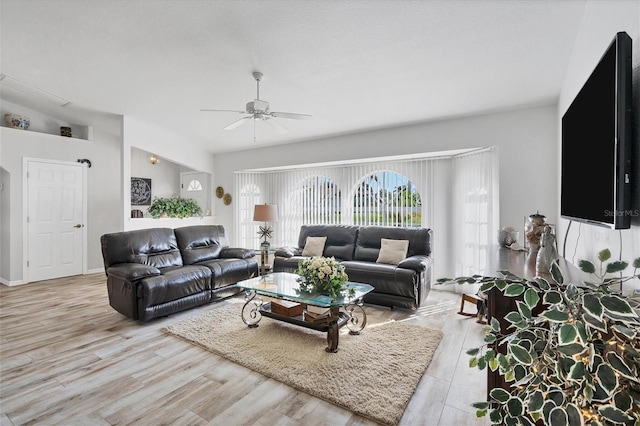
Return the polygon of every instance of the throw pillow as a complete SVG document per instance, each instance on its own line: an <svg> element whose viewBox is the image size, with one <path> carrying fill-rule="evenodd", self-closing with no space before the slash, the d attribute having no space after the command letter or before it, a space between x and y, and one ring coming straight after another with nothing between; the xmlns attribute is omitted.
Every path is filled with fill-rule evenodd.
<svg viewBox="0 0 640 426"><path fill-rule="evenodd" d="M376 262L388 264L397 265L406 258L409 244L409 240L400 240L384 239L381 239L381 248Z"/></svg>
<svg viewBox="0 0 640 426"><path fill-rule="evenodd" d="M306 240L305 246L302 252L302 256L322 256L324 251L324 247L326 242L327 237L312 237L308 236Z"/></svg>

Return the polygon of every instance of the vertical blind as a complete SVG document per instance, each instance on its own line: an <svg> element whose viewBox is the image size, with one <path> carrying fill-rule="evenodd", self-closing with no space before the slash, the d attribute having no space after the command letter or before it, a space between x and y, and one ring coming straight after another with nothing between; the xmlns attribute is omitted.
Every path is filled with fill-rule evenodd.
<svg viewBox="0 0 640 426"><path fill-rule="evenodd" d="M455 245L449 242L450 229L456 225L452 223L452 212L459 203L453 198L452 184L458 181L452 178L454 158L420 158L405 160L368 162L321 167L304 167L282 170L240 171L235 174L235 196L234 235L236 245L243 247L259 247L258 223L252 221L254 204L277 204L279 220L269 224L273 229L272 246L297 246L300 227L304 224L332 224L424 227L433 229L432 253L434 262L434 274L449 275L453 272L450 251ZM455 167L457 173L466 174L465 167ZM477 208L491 209L491 205L485 203ZM473 232L488 232L486 226Z"/></svg>

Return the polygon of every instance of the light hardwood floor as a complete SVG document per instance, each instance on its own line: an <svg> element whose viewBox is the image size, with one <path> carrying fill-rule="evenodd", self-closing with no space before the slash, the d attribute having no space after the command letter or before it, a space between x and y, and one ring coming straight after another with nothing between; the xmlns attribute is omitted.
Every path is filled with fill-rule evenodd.
<svg viewBox="0 0 640 426"><path fill-rule="evenodd" d="M374 425L371 421L270 379L160 331L162 326L217 308L221 304L212 304L146 323L138 323L121 316L108 305L105 274L92 274L11 287L0 285L0 425L276 425ZM482 327L472 318L457 315L460 295L435 289L431 291L425 305L416 312L368 306L369 311L394 319L440 329L445 333L432 361L407 407L399 425L487 425L488 420L476 418L471 402L484 400L486 392L486 372L468 368L467 349L481 344L483 336Z"/></svg>

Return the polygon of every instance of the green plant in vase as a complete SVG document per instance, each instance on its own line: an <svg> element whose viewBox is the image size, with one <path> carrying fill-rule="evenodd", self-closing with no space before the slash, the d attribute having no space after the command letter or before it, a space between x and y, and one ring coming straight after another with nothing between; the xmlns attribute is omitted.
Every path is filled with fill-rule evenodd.
<svg viewBox="0 0 640 426"><path fill-rule="evenodd" d="M640 320L638 314L640 303L632 297L613 292L611 284L639 278L640 258L633 260L633 276L606 279L606 273L619 273L629 266L627 262L621 261L608 262L611 256L609 249L598 253L599 267L588 261L580 261L578 266L582 271L593 274L600 282L585 282L579 286L566 282L556 261L550 269L552 280L537 277L531 280L518 277L506 271L502 271L503 277L472 276L438 280L439 284L449 282L480 284L480 292L501 291L505 296L518 297L516 310L509 313L504 318L509 325L505 332L496 318L492 318L487 327L483 346L469 350L470 366L499 372L510 385L509 389L496 388L489 391L490 400L473 404L479 417L489 414L492 424L521 425L601 425L620 424L640 426Z"/></svg>
<svg viewBox="0 0 640 426"><path fill-rule="evenodd" d="M155 218L163 217L184 218L195 216L202 216L202 209L194 199L188 198L183 198L174 194L174 196L162 198L156 197L147 211Z"/></svg>

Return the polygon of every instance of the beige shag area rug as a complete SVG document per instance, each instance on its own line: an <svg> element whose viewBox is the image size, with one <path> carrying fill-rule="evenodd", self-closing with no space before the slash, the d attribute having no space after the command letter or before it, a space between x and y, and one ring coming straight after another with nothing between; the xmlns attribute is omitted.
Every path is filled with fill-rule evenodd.
<svg viewBox="0 0 640 426"><path fill-rule="evenodd" d="M382 424L395 425L399 422L407 404L426 369L442 337L442 332L423 327L394 321L376 324L375 318L369 316L367 325L360 335L349 335L346 327L342 327L337 354L325 352L327 334L263 317L257 328L249 328L242 322L240 312L243 304L228 304L200 316L184 320L163 328L164 332L177 336L254 371Z"/></svg>

